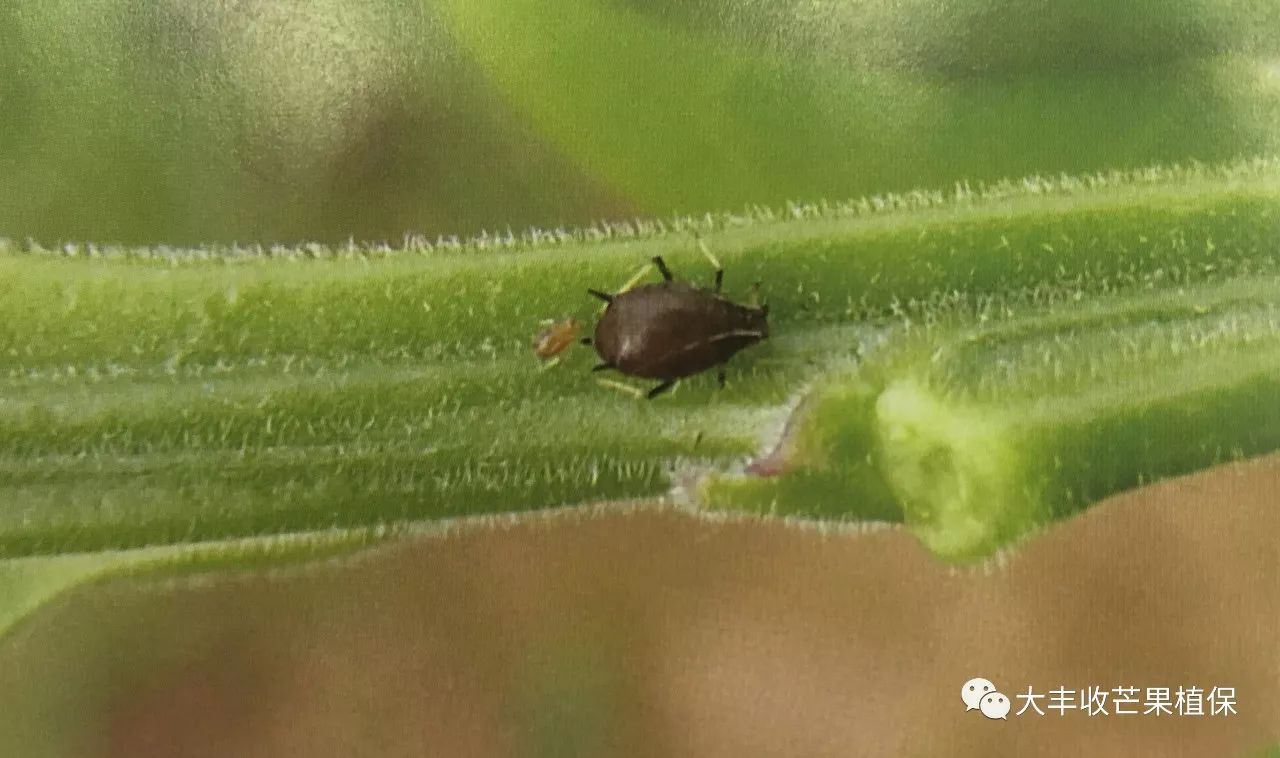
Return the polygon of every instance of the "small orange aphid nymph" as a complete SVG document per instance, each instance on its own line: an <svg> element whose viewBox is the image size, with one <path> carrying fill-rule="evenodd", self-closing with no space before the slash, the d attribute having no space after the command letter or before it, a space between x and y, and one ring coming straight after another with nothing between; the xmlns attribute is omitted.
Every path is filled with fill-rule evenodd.
<svg viewBox="0 0 1280 758"><path fill-rule="evenodd" d="M577 339L581 331L581 325L574 317L569 317L549 324L535 335L532 343L533 349L538 358L544 361L548 361L555 358L573 344Z"/></svg>

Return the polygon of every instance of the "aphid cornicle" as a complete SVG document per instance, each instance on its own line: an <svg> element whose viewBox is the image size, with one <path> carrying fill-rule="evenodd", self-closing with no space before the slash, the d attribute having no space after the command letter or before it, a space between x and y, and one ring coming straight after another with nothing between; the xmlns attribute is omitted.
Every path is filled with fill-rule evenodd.
<svg viewBox="0 0 1280 758"><path fill-rule="evenodd" d="M724 271L716 264L713 289L676 281L661 257L654 257L653 261L664 278L662 282L643 285L611 295L593 289L588 292L608 304L595 329L593 338L582 341L593 345L602 362L592 370L614 369L625 375L656 380L661 382L646 394L651 399L670 389L676 381L724 364L736 353L768 337L768 306L752 307L732 302L720 295ZM722 387L726 379L722 369L717 376ZM704 248L709 259L716 262Z"/></svg>

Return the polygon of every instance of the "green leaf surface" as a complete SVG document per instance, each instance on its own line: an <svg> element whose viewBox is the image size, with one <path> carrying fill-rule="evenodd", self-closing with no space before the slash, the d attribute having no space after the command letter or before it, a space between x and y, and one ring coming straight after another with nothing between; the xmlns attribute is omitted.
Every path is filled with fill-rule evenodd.
<svg viewBox="0 0 1280 758"><path fill-rule="evenodd" d="M684 4L610 0L318 0L314 2L192 4L118 0L16 0L0 7L0 234L22 239L181 244L401 239L406 232L452 235L530 225L580 227L600 218L642 217L876 193L1045 172L1081 173L1195 159L1216 162L1280 149L1280 44L1275 4L1242 0L1051 3L1046 0L991 0L833 3L712 1Z"/></svg>
<svg viewBox="0 0 1280 758"><path fill-rule="evenodd" d="M834 59L872 68L905 68L955 76L982 74L1010 75L1031 72L1100 71L1159 65L1231 52L1265 56L1280 54L1280 6L1252 0L1134 0L1121 4L1100 0L1060 3L1049 0L967 0L958 3L933 0L867 0L855 3L788 0L618 0L612 4L652 18L752 45L819 59Z"/></svg>
<svg viewBox="0 0 1280 758"><path fill-rule="evenodd" d="M348 552L400 534L391 530L355 529L285 535L204 543L167 545L145 548L11 558L0 561L0 635L6 634L25 617L70 587L129 576L158 575L171 576L216 571L255 571L278 565L302 563Z"/></svg>
<svg viewBox="0 0 1280 758"><path fill-rule="evenodd" d="M1001 3L787 3L766 7L760 4L701 3L701 12L669 3L517 0L447 0L441 4L455 38L529 123L582 169L602 176L648 215L936 186L960 178L988 181L1042 171L1074 173L1184 160L1220 161L1278 149L1274 125L1280 115L1280 82L1270 56L1280 49L1280 32L1264 23L1276 12L1244 5L1209 14L1196 2L1175 3L1156 16L1092 4L1064 12L1052 6L1007 13L1026 29L986 28L982 18L1003 13ZM1160 36L1164 24L1206 29L1199 51L1177 35ZM1052 62L1019 60L1067 50L1081 57ZM1090 52L1096 45L1110 50L1108 65ZM1142 53L1136 43L1165 47Z"/></svg>

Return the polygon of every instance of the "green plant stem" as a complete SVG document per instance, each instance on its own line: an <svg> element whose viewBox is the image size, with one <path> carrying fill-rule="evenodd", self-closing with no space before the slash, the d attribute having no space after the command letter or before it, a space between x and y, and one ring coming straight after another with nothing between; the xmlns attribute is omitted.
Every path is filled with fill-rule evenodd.
<svg viewBox="0 0 1280 758"><path fill-rule="evenodd" d="M900 515L934 553L955 559L987 555L1037 526L1068 515L1105 496L1157 479L1280 448L1280 278L1262 275L1221 284L1206 284L1181 290L1098 299L1009 320L994 318L981 325L934 324L893 337L854 371L824 377L804 403L778 450L744 477L711 477L701 485L703 500L711 506L773 510L829 518ZM843 509L832 510L827 490L843 489Z"/></svg>
<svg viewBox="0 0 1280 758"><path fill-rule="evenodd" d="M941 194L931 192L689 220L619 224L572 234L540 233L519 239L489 237L459 245L407 241L406 249L172 250L11 248L0 256L0 555L17 556L364 527L662 494L672 486L671 469L691 465L723 469L749 455L801 385L854 355L880 324L1009 313L1097 294L1165 288L1276 268L1280 230L1280 168L1262 159L1225 168L1190 167L1081 178L1033 179ZM664 254L681 278L710 279L690 232L697 229L726 266L728 294L745 299L754 280L771 306L774 338L730 364L731 388L719 393L710 378L695 378L673 397L645 404L596 386L589 349L575 348L555 370L540 371L528 343L542 319L573 315L590 325L599 307L584 290L616 287L654 254Z"/></svg>

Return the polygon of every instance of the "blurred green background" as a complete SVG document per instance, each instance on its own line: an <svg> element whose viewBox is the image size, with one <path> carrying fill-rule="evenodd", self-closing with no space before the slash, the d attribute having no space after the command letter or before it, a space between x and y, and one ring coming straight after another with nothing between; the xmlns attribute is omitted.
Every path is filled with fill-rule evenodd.
<svg viewBox="0 0 1280 758"><path fill-rule="evenodd" d="M1074 172L1275 152L1280 143L1280 4L1258 0L1159 0L1060 2L1045 0L848 0L279 0L249 3L201 0L11 0L0 6L0 237L44 242L165 243L399 240L408 232L435 235L590 223L594 219L686 213L855 195L1037 173Z"/></svg>

